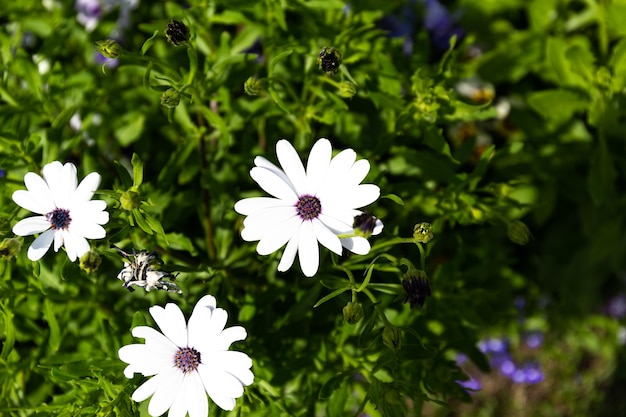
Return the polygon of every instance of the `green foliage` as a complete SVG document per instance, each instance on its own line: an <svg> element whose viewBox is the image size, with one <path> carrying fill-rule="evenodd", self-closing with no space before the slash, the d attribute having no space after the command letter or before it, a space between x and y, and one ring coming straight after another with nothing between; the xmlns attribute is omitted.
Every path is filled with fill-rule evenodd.
<svg viewBox="0 0 626 417"><path fill-rule="evenodd" d="M197 300L209 292L229 314L229 323L245 326L249 339L234 346L252 357L255 380L230 414L211 405L211 415L388 416L451 415L453 408L477 415L559 415L557 404L567 404L567 415L613 415L604 398L624 376L619 336L623 323L602 315L607 298L624 291L626 217L625 170L626 3L616 0L503 0L446 2L462 30L439 45L423 23L426 2L395 1L284 1L194 0L186 3L142 1L136 9L124 9L126 2L107 8L92 32L79 23L73 1L25 1L6 4L0 12L0 316L0 414L15 416L145 416L148 409L129 398L144 378L126 379L117 349L133 342L131 327L151 322L147 307L174 301L188 314ZM254 244L241 240L242 218L232 208L242 198L261 195L248 173L259 154L275 162L275 142L286 137L304 156L319 137L329 137L335 149L352 148L372 165L366 181L380 186L382 197L367 210L384 222L383 234L371 237L368 255L320 253L319 273L307 280L296 266L286 273L276 272L280 253L259 257ZM10 229L27 214L10 197L24 187L23 176L54 160L75 162L81 179L94 170L104 178L95 198L107 200L106 239L90 241L92 252L79 264L51 250L37 263L25 256L34 237L16 237ZM458 385L472 371L499 382L486 356L476 347L479 340L498 333L519 344L520 334L530 329L546 332L545 348L535 359L546 364L546 384L520 414L513 399L500 394L494 407ZM176 281L184 293L127 291L116 278L124 261L109 245L158 252L168 272L181 272ZM402 281L411 270L432 284L423 307L410 308ZM188 39L173 42L167 26L174 20L189 28ZM387 28L391 15L412 24L400 38ZM472 363L471 371L454 362L455 353L465 353ZM115 58L114 63L95 63L97 48ZM526 300L523 323L513 300Z"/></svg>

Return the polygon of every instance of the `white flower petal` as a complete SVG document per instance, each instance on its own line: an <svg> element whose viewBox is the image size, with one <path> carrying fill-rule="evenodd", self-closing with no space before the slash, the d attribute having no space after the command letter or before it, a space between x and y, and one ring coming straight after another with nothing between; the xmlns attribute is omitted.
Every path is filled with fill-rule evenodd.
<svg viewBox="0 0 626 417"><path fill-rule="evenodd" d="M93 196L99 185L101 180L101 176L97 172L92 172L85 177L78 186L70 197L68 204L68 207L72 208L76 205L89 201Z"/></svg>
<svg viewBox="0 0 626 417"><path fill-rule="evenodd" d="M198 372L192 372L184 376L181 388L178 393L168 412L168 417L184 417L188 411L190 417L207 417L209 410L207 396Z"/></svg>
<svg viewBox="0 0 626 417"><path fill-rule="evenodd" d="M31 235L42 232L49 229L51 226L50 222L43 216L33 216L22 220L15 224L12 229L13 233L19 236L26 236Z"/></svg>
<svg viewBox="0 0 626 417"><path fill-rule="evenodd" d="M88 222L77 221L73 219L68 229L69 233L89 239L100 239L106 237L106 232L104 228L98 224L94 223Z"/></svg>
<svg viewBox="0 0 626 417"><path fill-rule="evenodd" d="M247 241L256 241L261 239L268 234L272 234L278 229L289 227L294 223L298 223L301 221L296 212L295 207L274 207L259 211L247 217L244 221L244 228L242 231L242 238Z"/></svg>
<svg viewBox="0 0 626 417"><path fill-rule="evenodd" d="M134 401L139 402L143 401L153 395L161 384L168 378L168 373L163 373L155 376L149 379L137 388L133 393L131 397Z"/></svg>
<svg viewBox="0 0 626 417"><path fill-rule="evenodd" d="M299 227L298 229L289 241L283 252L281 259L277 268L278 272L284 272L288 270L292 266L296 256L298 250L299 232Z"/></svg>
<svg viewBox="0 0 626 417"><path fill-rule="evenodd" d="M296 194L300 195L305 192L306 180L306 175L300 158L295 149L288 141L283 139L278 141L276 145L276 153L281 166L295 189Z"/></svg>
<svg viewBox="0 0 626 417"><path fill-rule="evenodd" d="M227 321L228 314L225 310L220 308L217 308L213 310L210 322L205 323L205 327L204 331L208 337L212 340L217 340L221 332L223 331Z"/></svg>
<svg viewBox="0 0 626 417"><path fill-rule="evenodd" d="M254 181L258 183L261 188L269 194L275 197L295 204L298 200L298 196L294 185L290 182L286 182L275 173L265 168L255 167L251 169L250 174Z"/></svg>
<svg viewBox="0 0 626 417"><path fill-rule="evenodd" d="M255 166L260 168L264 168L269 170L276 174L282 181L287 183L291 183L289 179L282 169L281 169L271 162L265 158L261 156L257 156L254 160Z"/></svg>
<svg viewBox="0 0 626 417"><path fill-rule="evenodd" d="M172 303L169 303L163 308L159 306L153 306L148 310L161 330L166 337L179 347L187 346L187 328L184 316L182 312L178 306Z"/></svg>
<svg viewBox="0 0 626 417"><path fill-rule="evenodd" d="M27 177L30 175L39 179L41 183L45 187L45 191L41 192L37 192L22 190L18 190L13 193L12 198L16 204L32 212L39 214L46 214L50 212L54 209L54 203L49 193L47 186L41 178L35 174L31 173L27 173L25 177L25 183Z"/></svg>
<svg viewBox="0 0 626 417"><path fill-rule="evenodd" d="M132 335L137 338L141 338L145 339L145 343L150 349L161 353L165 355L175 354L179 348L174 342L158 331L148 326L138 326L132 329Z"/></svg>
<svg viewBox="0 0 626 417"><path fill-rule="evenodd" d="M235 326L224 329L215 343L215 350L221 350L225 351L229 349L232 343L237 341L241 341L246 339L247 335L245 328L238 326Z"/></svg>
<svg viewBox="0 0 626 417"><path fill-rule="evenodd" d="M215 309L217 304L216 302L216 298L214 296L210 295L205 295L199 300L198 301L195 306L193 312L197 310L201 310L205 308L209 308L211 311Z"/></svg>
<svg viewBox="0 0 626 417"><path fill-rule="evenodd" d="M347 185L358 185L364 180L368 173L370 169L370 165L368 161L364 159L362 159L355 162L352 166L347 174L343 180Z"/></svg>
<svg viewBox="0 0 626 417"><path fill-rule="evenodd" d="M312 222L313 230L316 238L318 242L324 246L338 255L342 255L342 245L338 237L327 227L318 219L314 219Z"/></svg>
<svg viewBox="0 0 626 417"><path fill-rule="evenodd" d="M258 211L272 208L290 206L290 205L279 199L266 197L254 197L252 198L247 198L239 201L235 204L234 209L237 213L245 215L249 215L254 213Z"/></svg>
<svg viewBox="0 0 626 417"><path fill-rule="evenodd" d="M337 213L331 212L332 216L324 213L320 215L318 219L328 228L335 234L346 234L354 232L352 226L354 220L354 216L350 215L343 215L339 214L343 218L339 219L336 217Z"/></svg>
<svg viewBox="0 0 626 417"><path fill-rule="evenodd" d="M347 198L349 198L349 207L354 209L363 207L368 205L372 203L378 199L380 195L380 189L378 186L371 184L362 184L357 187Z"/></svg>
<svg viewBox="0 0 626 417"><path fill-rule="evenodd" d="M154 393L150 401L148 408L148 412L153 416L160 416L168 410L174 401L181 387L184 375L178 368L172 368L171 370L157 375L151 378L161 378L161 382ZM161 377L166 375L167 379Z"/></svg>
<svg viewBox="0 0 626 417"><path fill-rule="evenodd" d="M296 230L300 227L303 222L298 216L293 216L282 223L278 224L273 227L273 233L264 233L263 237L259 242L256 249L260 255L266 255L274 252L287 243Z"/></svg>
<svg viewBox="0 0 626 417"><path fill-rule="evenodd" d="M135 373L139 373L145 376L152 376L166 371L174 366L173 358L176 352L170 352L171 357L163 352L151 349L147 344L131 344L123 347L119 349L118 354L121 360L129 364L124 371L124 375L128 378L132 378Z"/></svg>
<svg viewBox="0 0 626 417"><path fill-rule="evenodd" d="M76 175L76 168L71 162L64 165L57 161L55 161L44 166L42 170L43 176L49 188L56 207L67 208L71 195L75 192L77 180Z"/></svg>
<svg viewBox="0 0 626 417"><path fill-rule="evenodd" d="M70 233L69 231L63 231L60 233L56 233L62 235L62 239L66 250L67 255L71 262L74 262L78 258L82 256L90 250L89 244L85 238L81 236L74 233ZM55 246L56 244L56 238L55 240Z"/></svg>
<svg viewBox="0 0 626 417"><path fill-rule="evenodd" d="M368 254L371 248L369 241L363 237L357 236L356 237L346 238L341 239L341 242L344 247L354 253L360 255L364 255Z"/></svg>
<svg viewBox="0 0 626 417"><path fill-rule="evenodd" d="M198 370L206 391L213 401L221 408L228 411L233 409L235 405L235 399L243 394L243 387L239 381L234 377L226 372L200 364Z"/></svg>
<svg viewBox="0 0 626 417"><path fill-rule="evenodd" d="M319 265L319 249L317 240L314 233L312 224L309 220L302 223L300 228L298 246L298 255L301 268L304 275L308 277L314 276L318 269Z"/></svg>
<svg viewBox="0 0 626 417"><path fill-rule="evenodd" d="M210 335L206 330L207 324L211 322L213 309L205 306L199 308L197 304L188 322L188 345L197 349L202 352L204 347L205 346L210 343L212 335Z"/></svg>
<svg viewBox="0 0 626 417"><path fill-rule="evenodd" d="M307 163L307 167L306 171L307 175L306 188L306 192L315 196L322 185L327 173L331 159L332 153L332 147L329 141L325 138L321 138L316 142L311 150Z"/></svg>
<svg viewBox="0 0 626 417"><path fill-rule="evenodd" d="M327 178L328 180L345 178L346 175L352 167L355 162L356 158L356 152L351 149L345 149L335 156L331 160L327 174Z"/></svg>
<svg viewBox="0 0 626 417"><path fill-rule="evenodd" d="M32 261L37 261L43 257L50 247L54 238L55 234L55 230L50 230L46 231L37 237L28 249L27 254L28 258Z"/></svg>
<svg viewBox="0 0 626 417"><path fill-rule="evenodd" d="M254 377L250 370L252 366L252 361L248 355L242 352L236 351L217 351L212 354L210 360L205 364L213 369L219 369L229 373L239 380L244 385L249 385L253 382Z"/></svg>
<svg viewBox="0 0 626 417"><path fill-rule="evenodd" d="M381 233L383 229L384 226L382 221L379 219L377 219L373 230L372 233L372 235L377 235Z"/></svg>

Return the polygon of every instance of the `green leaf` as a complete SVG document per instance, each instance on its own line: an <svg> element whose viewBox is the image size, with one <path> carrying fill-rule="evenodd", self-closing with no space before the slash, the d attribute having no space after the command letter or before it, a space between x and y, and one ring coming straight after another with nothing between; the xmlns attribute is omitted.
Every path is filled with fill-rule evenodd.
<svg viewBox="0 0 626 417"><path fill-rule="evenodd" d="M55 316L52 305L49 298L44 298L44 306L43 315L48 324L49 332L50 330L49 339L49 344L53 352L58 351L61 341L61 335L60 328Z"/></svg>
<svg viewBox="0 0 626 417"><path fill-rule="evenodd" d="M133 186L137 188L142 184L143 180L143 163L137 154L133 153L131 161L133 168Z"/></svg>
<svg viewBox="0 0 626 417"><path fill-rule="evenodd" d="M139 209L135 209L131 211L132 215L132 216L135 220L137 225L145 232L151 235L153 234L153 230L148 223L147 223Z"/></svg>
<svg viewBox="0 0 626 417"><path fill-rule="evenodd" d="M318 397L319 399L324 400L330 398L332 394L336 391L345 379L353 374L355 372L352 370L348 370L335 375L328 379L324 384L320 390Z"/></svg>
<svg viewBox="0 0 626 417"><path fill-rule="evenodd" d="M394 194L386 194L381 196L381 199L388 199L392 201L401 206L404 206L405 204L403 200L398 196Z"/></svg>
<svg viewBox="0 0 626 417"><path fill-rule="evenodd" d="M15 342L15 338L16 334L15 327L13 323L14 315L13 311L10 309L2 302L0 305L0 312L2 315L2 321L4 325L3 334L4 338L2 346L2 350L0 356L4 360L6 360L13 349Z"/></svg>
<svg viewBox="0 0 626 417"><path fill-rule="evenodd" d="M561 89L555 89L551 90L546 90L530 93L526 99L531 108L552 124L555 128L571 120L576 112L586 110L590 103L588 99L581 93L569 90Z"/></svg>
<svg viewBox="0 0 626 417"><path fill-rule="evenodd" d="M597 147L591 163L591 167L588 179L588 184L589 190L592 200L597 206L611 200L610 199L614 194L615 181L617 174L612 158L607 147L605 138L601 138Z"/></svg>
<svg viewBox="0 0 626 417"><path fill-rule="evenodd" d="M158 29L153 32L153 35L144 42L141 48L141 55L145 55L147 52L152 46L156 40L159 33Z"/></svg>
<svg viewBox="0 0 626 417"><path fill-rule="evenodd" d="M328 301L349 290L350 290L350 286L345 286L347 287L340 288L321 298L313 307L315 308Z"/></svg>
<svg viewBox="0 0 626 417"><path fill-rule="evenodd" d="M115 131L115 135L119 143L122 147L126 147L138 140L143 132L145 121L145 115L140 112L137 111L133 112L129 112L125 114L120 118Z"/></svg>
<svg viewBox="0 0 626 417"><path fill-rule="evenodd" d="M114 165L118 174L119 177L122 183L122 187L126 189L130 188L132 185L132 179L127 169L123 166L117 161L114 161Z"/></svg>

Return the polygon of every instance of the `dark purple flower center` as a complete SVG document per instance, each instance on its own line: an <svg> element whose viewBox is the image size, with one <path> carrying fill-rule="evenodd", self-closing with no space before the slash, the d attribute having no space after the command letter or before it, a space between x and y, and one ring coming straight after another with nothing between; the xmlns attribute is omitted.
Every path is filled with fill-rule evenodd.
<svg viewBox="0 0 626 417"><path fill-rule="evenodd" d="M184 373L188 373L196 370L201 362L201 357L200 352L193 348L189 347L184 347L179 349L176 354L174 359L176 367L180 369Z"/></svg>
<svg viewBox="0 0 626 417"><path fill-rule="evenodd" d="M46 219L50 222L53 229L60 230L67 230L68 227L72 220L70 216L69 210L60 208L56 208L51 212L50 212L45 215Z"/></svg>
<svg viewBox="0 0 626 417"><path fill-rule="evenodd" d="M320 200L316 197L309 195L305 194L300 197L295 207L298 214L303 220L312 220L316 218L320 215L322 209Z"/></svg>

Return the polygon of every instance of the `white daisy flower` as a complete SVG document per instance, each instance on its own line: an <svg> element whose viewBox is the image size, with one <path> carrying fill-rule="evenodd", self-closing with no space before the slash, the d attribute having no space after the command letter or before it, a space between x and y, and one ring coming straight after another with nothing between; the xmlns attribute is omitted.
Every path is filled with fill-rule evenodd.
<svg viewBox="0 0 626 417"><path fill-rule="evenodd" d="M127 378L132 378L134 373L152 377L136 389L132 395L134 401L141 402L152 396L147 410L151 416L159 416L169 409L168 417L184 417L188 412L190 417L207 417L209 409L207 394L223 410L232 410L235 406L235 399L243 395L243 387L251 384L255 378L250 369L253 363L245 353L227 350L233 342L246 339L247 333L243 327L237 326L224 329L228 316L226 311L216 307L216 299L208 294L198 301L188 322L177 305L168 302L165 307L153 306L148 310L163 333L146 326L135 327L132 331L133 336L145 339L145 344L133 344L122 347L118 353L121 360L129 364L125 369L124 373Z"/></svg>
<svg viewBox="0 0 626 417"><path fill-rule="evenodd" d="M357 160L355 151L347 148L331 159L332 147L327 139L321 138L314 144L308 159L306 171L294 147L286 140L279 140L276 145L277 156L282 169L260 156L255 158L255 167L251 169L250 175L271 197L248 198L238 201L234 207L237 212L246 216L242 237L245 241L258 241L257 252L262 255L270 254L287 244L277 269L284 272L291 267L297 252L303 274L308 277L315 275L319 266L318 242L338 255L342 254L342 246L354 253L363 255L369 253L370 245L367 239L355 233L353 226L355 216L363 213L357 209L373 203L380 195L379 187L372 184L360 184L369 171L370 166L367 160ZM379 234L383 228L382 222L377 219L372 234Z"/></svg>
<svg viewBox="0 0 626 417"><path fill-rule="evenodd" d="M18 222L12 229L17 236L25 236L40 233L29 248L27 253L29 260L36 261L43 257L53 242L56 253L63 244L69 259L73 262L89 251L90 247L86 239L103 239L107 233L101 225L108 223L109 213L105 211L106 201L91 199L100 182L100 174L93 172L86 176L77 187L77 168L71 163L61 164L58 160L43 166L43 178L31 171L25 175L24 180L27 190L14 191L12 197L16 204L41 216L29 217Z"/></svg>

